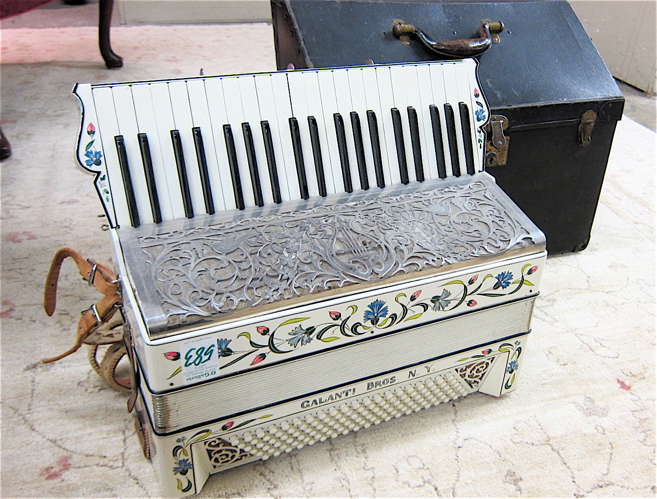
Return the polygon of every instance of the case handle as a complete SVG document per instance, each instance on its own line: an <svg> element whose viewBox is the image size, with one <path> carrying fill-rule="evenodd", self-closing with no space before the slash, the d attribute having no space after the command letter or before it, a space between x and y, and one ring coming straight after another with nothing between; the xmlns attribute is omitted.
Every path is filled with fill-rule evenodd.
<svg viewBox="0 0 657 499"><path fill-rule="evenodd" d="M489 49L497 35L504 30L504 23L500 21L495 21L483 20L481 25L478 30L479 38L454 40L450 41L435 41L423 31L409 23L396 19L393 23L392 32L394 36L401 39L403 43L407 41L412 37L418 40L431 51L442 57L456 58L471 57L479 55Z"/></svg>

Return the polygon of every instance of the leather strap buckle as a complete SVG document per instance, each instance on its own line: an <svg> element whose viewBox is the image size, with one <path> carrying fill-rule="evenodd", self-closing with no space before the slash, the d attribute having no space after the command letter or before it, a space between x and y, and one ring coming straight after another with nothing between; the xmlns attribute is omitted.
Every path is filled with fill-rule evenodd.
<svg viewBox="0 0 657 499"><path fill-rule="evenodd" d="M94 262L88 259L86 261L92 265L90 273L89 272L88 286L92 287L94 284L96 272L98 268L98 265Z"/></svg>
<svg viewBox="0 0 657 499"><path fill-rule="evenodd" d="M90 311L92 312L94 317L96 320L97 324L101 324L103 321L98 312L98 310L96 304L92 304L90 308L81 312L81 315L83 315Z"/></svg>
<svg viewBox="0 0 657 499"><path fill-rule="evenodd" d="M58 356L43 360L44 363L50 363L65 357L77 351L84 344L98 345L115 343L122 340L122 335L117 335L114 331L108 334L98 331L100 327L111 319L121 305L121 301L118 278L110 268L88 259L84 259L77 251L67 248L63 248L57 252L53 260L46 282L44 301L44 307L47 314L51 315L55 312L57 285L61 267L64 260L69 257L74 260L83 279L105 296L101 300L82 312L77 331L77 338L74 345L69 350Z"/></svg>

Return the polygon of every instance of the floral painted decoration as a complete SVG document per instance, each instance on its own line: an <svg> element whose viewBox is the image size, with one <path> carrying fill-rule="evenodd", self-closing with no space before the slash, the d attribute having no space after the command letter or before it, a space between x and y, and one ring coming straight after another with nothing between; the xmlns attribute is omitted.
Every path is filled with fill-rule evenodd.
<svg viewBox="0 0 657 499"><path fill-rule="evenodd" d="M364 314L364 322L370 321L374 326L378 325L379 319L385 318L388 314L388 308L382 300L376 300L370 304Z"/></svg>
<svg viewBox="0 0 657 499"><path fill-rule="evenodd" d="M517 339L513 344L506 342L501 344L498 348L499 353L511 352L505 371L509 375L504 384L505 389L510 389L515 382L516 378L516 372L520 368L519 361L522 350L521 342ZM489 348L482 351L483 353L460 359L457 362L466 362L471 360L483 358L492 353L492 349Z"/></svg>
<svg viewBox="0 0 657 499"><path fill-rule="evenodd" d="M466 281L458 280L451 281L441 286L434 295L421 300L422 290L417 290L409 296L400 292L390 304L378 298L367 305L362 315L362 321L357 320L358 305L348 305L344 311L333 310L328 312L329 321L312 325L302 325L309 317L298 317L286 320L273 329L267 326L261 325L255 327L256 336L247 331L241 332L238 336L246 339L250 348L246 349L228 348L233 340L226 338L217 339L219 357L224 357L229 361L219 367L224 369L248 358L250 366L259 364L268 358L269 354L284 355L304 347L316 341L327 342L337 341L343 338L352 338L390 328L403 322L415 321L429 313L437 313L450 312L462 306L472 308L480 305L475 297L501 298L517 293L525 286L535 286L527 277L538 271L538 266L529 264L522 267L520 277L516 279L512 271L506 270L497 274L473 275ZM176 352L169 352L164 356L171 360L177 360ZM182 372L178 367L169 379ZM292 325L292 329L285 328Z"/></svg>
<svg viewBox="0 0 657 499"><path fill-rule="evenodd" d="M191 454L190 449L191 445L219 435L208 429L197 432L190 438L183 436L176 439L177 444L172 451L173 460L174 464L172 470L173 474L177 476L177 489L183 493L189 492L193 486L193 465L190 459ZM260 420L271 418L272 414L268 414L255 418L248 419L237 424L236 425L234 420L222 425L221 432L239 429L254 423Z"/></svg>
<svg viewBox="0 0 657 499"><path fill-rule="evenodd" d="M103 153L95 147L95 142L96 126L91 122L89 122L86 129L86 132L89 137L89 142L85 145L84 162L87 168L97 167L101 167L103 163ZM99 191L108 204L111 200L107 174L101 173L97 180Z"/></svg>
<svg viewBox="0 0 657 499"><path fill-rule="evenodd" d="M103 156L101 151L98 151L95 147L95 136L96 130L94 124L90 122L87 127L86 132L89 137L89 141L85 147L85 156L87 159L85 162L88 167L97 166L101 166Z"/></svg>

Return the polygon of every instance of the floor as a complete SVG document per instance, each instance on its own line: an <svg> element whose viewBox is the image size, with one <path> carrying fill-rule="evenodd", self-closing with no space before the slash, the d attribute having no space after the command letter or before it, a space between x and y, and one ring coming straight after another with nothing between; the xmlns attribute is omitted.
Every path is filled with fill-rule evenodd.
<svg viewBox="0 0 657 499"><path fill-rule="evenodd" d="M655 164L654 98L633 95L648 118L646 127L632 105L618 125L588 249L547 259L523 368L514 393L498 399L477 394L268 460L236 468L211 478L199 497L655 497L655 475ZM142 455L131 417L125 410L126 396L107 387L89 367L83 351L49 366L38 362L70 347L79 312L98 297L83 285L71 265L61 275L58 308L53 317L46 317L41 304L43 285L53 253L63 246L73 246L86 256L116 265L91 177L82 173L73 158L80 118L78 105L69 91L76 82L132 81L197 75L202 67L207 75L274 70L271 26L263 24L216 26L117 26L113 31L114 49L129 62L122 70L106 71L97 51L95 26L37 28L2 25L1 125L12 140L14 156L0 164L2 194L1 241L2 450L0 496L10 497L162 497L157 472ZM179 43L177 51L165 51L173 38Z"/></svg>

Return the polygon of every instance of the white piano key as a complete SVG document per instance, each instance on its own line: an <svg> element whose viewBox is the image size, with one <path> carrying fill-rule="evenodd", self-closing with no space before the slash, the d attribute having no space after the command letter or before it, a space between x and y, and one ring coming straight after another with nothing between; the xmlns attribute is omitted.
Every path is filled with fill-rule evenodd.
<svg viewBox="0 0 657 499"><path fill-rule="evenodd" d="M294 161L292 158L284 153L283 142L283 138L289 138L289 128L286 128L281 131L276 106L274 92L272 86L272 78L269 74L255 75L255 84L259 103L261 120L267 121L270 127L278 177L279 188L282 201L290 201L290 195L286 175L287 164ZM287 125L286 118L292 114L289 108L289 98L286 99L288 108L287 113L283 112L285 119L285 124ZM268 184L267 189L271 194L271 188L272 180L267 173ZM284 75L279 75L285 79ZM280 103L282 108L284 103Z"/></svg>
<svg viewBox="0 0 657 499"><path fill-rule="evenodd" d="M179 130L183 148L189 190L195 215L205 213L205 208L203 200L203 194L198 162L195 151L195 145L192 133L192 129L194 125L191 114L189 94L187 88L187 82L183 80L174 80L169 83L169 88L174 120L177 130Z"/></svg>
<svg viewBox="0 0 657 499"><path fill-rule="evenodd" d="M169 189L170 203L173 218L184 218L185 216L180 184L172 145L170 132L176 128L171 105L171 101L168 82L156 82L149 85L151 93L152 100L157 129L157 134L159 141L163 165Z"/></svg>
<svg viewBox="0 0 657 499"><path fill-rule="evenodd" d="M227 77L223 79L224 100L228 122L231 126L234 139L238 162L242 192L246 208L255 206L255 201L253 191L251 187L250 176L244 141L242 131L242 123L245 121L242 106L240 88L240 79L236 77Z"/></svg>
<svg viewBox="0 0 657 499"><path fill-rule="evenodd" d="M385 114L390 114L389 109L382 107L382 100L380 90L377 84L377 73L375 67L367 67L362 70L364 90L365 90L366 105L367 109L372 110L375 114L377 120L384 178L386 186L391 185L392 182L390 170L390 161L388 156L389 152L386 146L386 139L384 127Z"/></svg>
<svg viewBox="0 0 657 499"><path fill-rule="evenodd" d="M311 198L319 196L317 177L314 166L314 160L308 123L307 119L310 114L308 108L305 92L304 76L302 72L291 71L286 73L288 80L293 116L297 118L300 132L304 163L304 167L307 181L308 193Z"/></svg>
<svg viewBox="0 0 657 499"><path fill-rule="evenodd" d="M270 186L264 143L260 122L261 120L260 105L260 101L255 82L255 76L249 75L240 78L240 92L244 121L249 123L253 137L260 187L262 194L264 205L269 205L273 204L273 197ZM247 179L251 185L251 176ZM240 133L243 137L241 128Z"/></svg>
<svg viewBox="0 0 657 499"><path fill-rule="evenodd" d="M335 131L331 128L327 128L322 101L322 97L318 77L318 72L314 71L306 71L302 72L306 97L307 109L310 116L314 116L317 123L323 163L322 168L323 171L327 194L335 194L332 164L332 155L337 151L330 151L328 137L329 133ZM332 120L332 113L330 113L331 118Z"/></svg>
<svg viewBox="0 0 657 499"><path fill-rule="evenodd" d="M446 100L452 107L454 111L454 116L456 136L460 169L460 175L466 175L466 166L463 139L461 131L461 122L459 112L459 103L461 99L461 95L458 87L459 83L459 62L454 62L445 65L445 69L443 72ZM467 84L467 82L460 82Z"/></svg>
<svg viewBox="0 0 657 499"><path fill-rule="evenodd" d="M331 70L317 71L317 77L321 99L324 127L326 131L328 154L333 184L331 192L336 193L344 193L344 186L341 171L340 159L333 115L337 112L337 103L333 75Z"/></svg>
<svg viewBox="0 0 657 499"><path fill-rule="evenodd" d="M406 153L407 165L409 180L412 182L416 180L412 143L409 124L407 107L411 106L415 107L416 100L413 95L413 91L409 91L409 87L414 88L417 94L417 86L415 80L416 76L414 67L411 65L398 65L390 67L390 71L393 88L393 94L396 108L399 109L402 118L404 142Z"/></svg>
<svg viewBox="0 0 657 499"><path fill-rule="evenodd" d="M135 199L139 217L141 223L153 223L153 218L138 140L138 130L131 87L127 86L116 86L112 88L116 116L119 124L119 134L123 136L125 144L131 179L134 191Z"/></svg>
<svg viewBox="0 0 657 499"><path fill-rule="evenodd" d="M418 64L416 67L419 96L421 107L418 111L418 116L423 124L423 150L426 161L424 168L425 178L430 179L434 179L439 178L433 132L430 109L430 105L438 106L441 104L435 102L431 82L431 77L429 65L424 64Z"/></svg>
<svg viewBox="0 0 657 499"><path fill-rule="evenodd" d="M199 127L202 135L207 164L209 181L212 194L212 200L216 211L226 210L225 200L220 185L222 181L219 172L218 164L220 160L217 156L217 149L214 143L214 137L209 105L206 92L205 79L189 79L187 83L193 127Z"/></svg>
<svg viewBox="0 0 657 499"><path fill-rule="evenodd" d="M363 143L365 154L366 166L369 188L376 188L376 176L374 166L373 155L367 117L367 113L368 107L362 68L349 68L347 72L349 79L349 89L351 94L352 106L353 111L357 112L360 119Z"/></svg>
<svg viewBox="0 0 657 499"><path fill-rule="evenodd" d="M357 163L356 154L353 137L353 129L351 125L350 113L353 109L351 98L349 91L349 82L348 75L345 69L336 69L332 71L334 83L336 101L337 105L337 112L341 114L344 124L347 142L347 150L349 161L349 169L354 192L360 190L360 186Z"/></svg>
<svg viewBox="0 0 657 499"><path fill-rule="evenodd" d="M130 226L130 219L125 191L123 185L115 143L114 137L120 134L119 127L116 116L111 87L95 87L93 91L94 102L98 119L97 127L103 146L104 158L111 188L111 195L114 203L115 217L119 226Z"/></svg>
<svg viewBox="0 0 657 499"><path fill-rule="evenodd" d="M381 110L381 115L379 122L381 129L380 134L382 135L385 146L382 149L387 152L389 176L385 179L392 185L397 185L401 183L401 179L399 169L391 111L395 104L389 67L375 67Z"/></svg>
<svg viewBox="0 0 657 499"><path fill-rule="evenodd" d="M443 104L447 102L447 96L445 90L445 81L444 77L445 65L430 65L431 84L433 91L433 97L440 115L441 130L445 167L447 177L452 176L451 157L449 149L447 127Z"/></svg>
<svg viewBox="0 0 657 499"><path fill-rule="evenodd" d="M420 142L421 161L423 170L424 177L429 178L427 175L427 145L425 141L425 126L423 110L423 102L421 96L417 65L404 65L403 70L406 75L405 82L406 99L407 105L414 108L417 114L418 120L418 127ZM414 155L408 158L409 164L409 175L411 179L417 180L415 168L415 160ZM409 124L408 112L406 112L405 119L405 123Z"/></svg>
<svg viewBox="0 0 657 499"><path fill-rule="evenodd" d="M282 152L285 159L284 169L279 167L279 180L286 183L290 200L300 200L299 188L288 119L293 116L293 112L290 99L287 74L283 72L271 75L271 82L278 123L277 131L280 135Z"/></svg>
<svg viewBox="0 0 657 499"><path fill-rule="evenodd" d="M136 84L132 86L132 91L138 128L140 133L145 133L149 142L155 180L162 217L163 220L168 220L174 218L170 192L169 191L172 186L168 182L162 154L162 148L158 131L157 120L153 106L153 98L151 92L151 85L144 83L142 84Z"/></svg>
<svg viewBox="0 0 657 499"><path fill-rule="evenodd" d="M223 126L228 123L228 119L225 106L223 82L221 78L208 78L204 80L209 113L212 127L212 131L213 143L217 160L217 170L211 174L219 176L219 186L225 208L229 210L237 208L229 165L224 136Z"/></svg>
<svg viewBox="0 0 657 499"><path fill-rule="evenodd" d="M429 66L425 65L418 65L415 67L417 75L418 105L417 111L419 120L421 124L420 128L422 141L424 174L426 179L435 179L439 178L431 123L430 106L433 104L439 105L441 103L434 103Z"/></svg>

